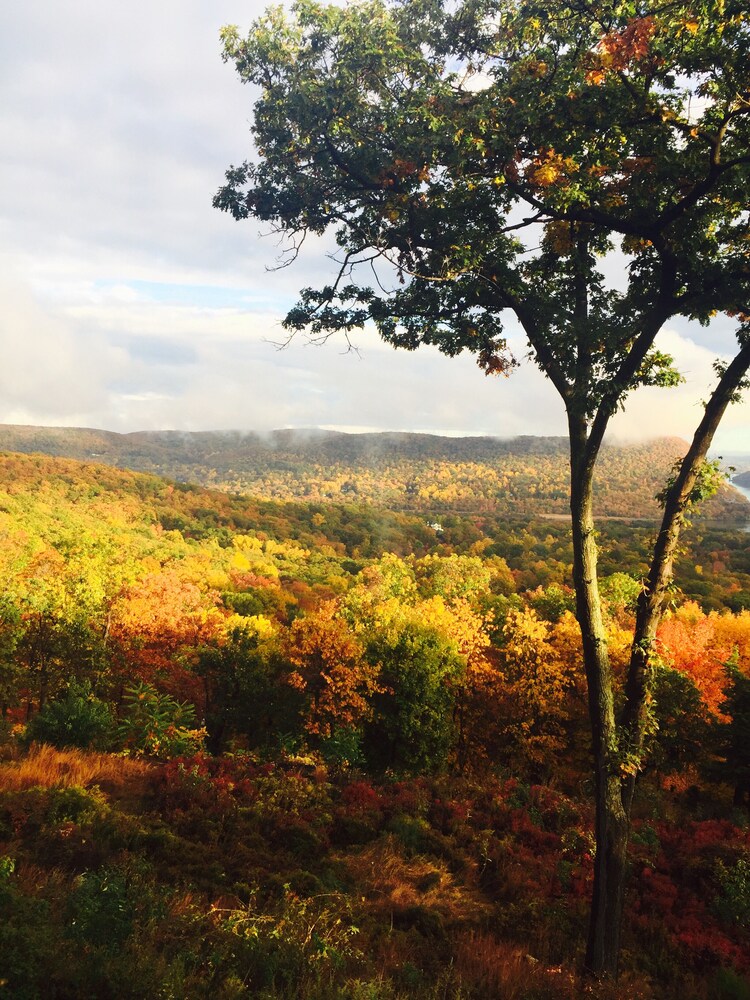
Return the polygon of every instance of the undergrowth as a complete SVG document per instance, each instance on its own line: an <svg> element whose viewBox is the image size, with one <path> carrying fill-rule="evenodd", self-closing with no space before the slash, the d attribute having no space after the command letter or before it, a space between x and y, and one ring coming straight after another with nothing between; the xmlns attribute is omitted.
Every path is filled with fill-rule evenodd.
<svg viewBox="0 0 750 1000"><path fill-rule="evenodd" d="M263 998L273 1000L540 1000L548 998L739 1000L748 995L750 963L746 945L748 829L721 819L690 820L673 799L671 823L644 816L635 825L621 978L617 984L594 984L581 977L580 966L591 878L591 817L588 806L546 786L529 786L511 777L382 779L328 771L321 761L263 760L248 754L220 757L200 754L162 764L90 752L34 747L28 754L0 765L0 997L34 1000L77 997Z"/></svg>

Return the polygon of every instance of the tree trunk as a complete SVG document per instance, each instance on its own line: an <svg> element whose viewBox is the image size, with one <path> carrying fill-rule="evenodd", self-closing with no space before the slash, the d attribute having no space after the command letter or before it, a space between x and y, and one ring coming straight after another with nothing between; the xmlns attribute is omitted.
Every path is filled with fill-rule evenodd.
<svg viewBox="0 0 750 1000"><path fill-rule="evenodd" d="M708 451L728 405L737 398L738 391L742 388L750 363L750 339L743 342L736 356L723 372L705 407L703 416L695 432L690 448L681 463L677 475L666 491L662 524L656 541L648 578L638 600L635 629L627 681L621 731L634 765L630 774L625 798L628 808L633 796L637 766L642 755L648 724L649 697L652 684L653 664L657 629L664 612L665 600L673 574L673 563L684 519Z"/></svg>
<svg viewBox="0 0 750 1000"><path fill-rule="evenodd" d="M595 774L596 846L593 895L586 954L586 969L594 975L616 977L627 870L627 853L635 779L647 729L649 700L653 670L652 658L657 628L663 612L665 595L672 578L673 560L687 507L715 432L729 403L735 399L750 365L750 342L745 341L732 363L727 367L705 407L704 414L675 480L667 491L664 516L647 583L639 600L622 723L618 728L614 710L612 682L602 621L597 576L597 557L593 526L593 470L597 450L587 438L585 419L569 417L571 452L571 509L577 614L582 634Z"/></svg>
<svg viewBox="0 0 750 1000"><path fill-rule="evenodd" d="M593 894L586 953L586 969L594 975L615 977L617 973L620 930L623 906L629 824L622 798L616 723L611 673L601 611L597 574L597 555L593 519L593 470L595 458L588 449L585 418L572 416L569 420L571 453L571 514L574 558L573 573L576 595L577 616L581 630L592 740L592 749L595 779L596 845Z"/></svg>

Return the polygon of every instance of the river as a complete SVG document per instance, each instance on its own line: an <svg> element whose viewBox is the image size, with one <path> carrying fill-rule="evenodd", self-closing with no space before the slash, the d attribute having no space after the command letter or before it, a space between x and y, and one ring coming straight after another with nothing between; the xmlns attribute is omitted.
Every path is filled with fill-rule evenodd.
<svg viewBox="0 0 750 1000"><path fill-rule="evenodd" d="M731 485L740 493L747 499L750 501L750 489L740 486L731 480ZM745 525L744 529L746 532L750 532L750 522Z"/></svg>

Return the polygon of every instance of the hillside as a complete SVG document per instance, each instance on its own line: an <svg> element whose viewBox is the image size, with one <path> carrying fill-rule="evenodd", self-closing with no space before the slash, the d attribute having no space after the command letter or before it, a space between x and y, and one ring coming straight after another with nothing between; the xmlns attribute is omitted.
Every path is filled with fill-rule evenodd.
<svg viewBox="0 0 750 1000"><path fill-rule="evenodd" d="M0 449L25 453L39 452L156 474L267 500L362 502L391 510L438 515L446 513L485 513L519 516L565 515L567 511L567 454L565 438L449 438L419 434L346 434L324 431L276 431L264 437L236 432L142 432L124 435L88 429L44 428L4 425L0 427ZM600 461L597 484L597 503L599 516L652 519L658 516L656 497L676 460L687 449L683 440L664 438L637 445L604 447ZM750 518L750 506L735 491L725 487L705 508L705 517L730 523L743 523Z"/></svg>
<svg viewBox="0 0 750 1000"><path fill-rule="evenodd" d="M359 505L258 500L74 459L0 454L0 995L27 1000L157 996L331 1000L483 1000L489 997L670 1000L677 995L713 1000L745 996L750 963L746 946L748 829L734 804L735 760L719 710L726 695L738 698L750 665L750 558L745 532L693 526L677 584L699 603L678 601L659 631L664 663L656 700L653 766L642 774L631 849L621 993L584 982L578 969L591 884L592 805L586 794L589 756L577 626L570 612L570 532L563 520L447 514L436 529L425 517ZM651 525L605 521L598 541L614 674L622 678ZM723 664L734 654L742 674L733 689Z"/></svg>
<svg viewBox="0 0 750 1000"><path fill-rule="evenodd" d="M443 556L480 554L485 560L501 560L511 574L506 587L520 591L548 585L570 585L572 557L570 532L564 516L551 519L496 510L464 515L441 512L439 524L427 513L393 511L358 502L263 500L94 463L38 455L0 454L0 564L9 591L14 577L30 573L45 550L55 550L51 566L60 558L108 577L110 590L119 580L136 578L160 565L201 576L211 566L211 585L232 604L234 560L239 547L247 558L248 539L255 539L264 574L280 580L286 588L337 588L372 561L387 553L419 559L433 553ZM686 552L676 565L676 582L683 591L709 608L745 608L750 600L750 553L745 532L699 523L685 534ZM603 520L599 545L602 576L624 570L638 576L644 574L652 524Z"/></svg>

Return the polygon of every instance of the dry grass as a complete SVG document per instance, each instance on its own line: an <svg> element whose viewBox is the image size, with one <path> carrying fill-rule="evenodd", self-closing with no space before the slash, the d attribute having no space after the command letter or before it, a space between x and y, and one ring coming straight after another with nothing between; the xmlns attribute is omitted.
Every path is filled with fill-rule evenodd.
<svg viewBox="0 0 750 1000"><path fill-rule="evenodd" d="M538 960L516 942L499 940L490 932L477 930L477 925L491 917L492 907L476 886L462 882L438 859L416 856L405 857L396 838L389 835L352 854L341 854L336 857L356 886L356 891L366 897L371 911L390 915L392 921L399 913L418 907L439 917L444 926L451 925L450 938L452 954L451 974L460 994L497 1000L598 1000L652 1000L654 995L649 983L642 978L623 977L618 984L594 982L584 978L570 965L550 965ZM412 937L389 934L377 942L378 966L386 979L407 962L414 962Z"/></svg>
<svg viewBox="0 0 750 1000"><path fill-rule="evenodd" d="M396 911L418 906L426 907L451 923L469 920L474 923L490 911L490 906L478 890L459 881L441 861L418 856L406 857L400 852L398 841L389 835L357 852L338 857L347 872L375 909Z"/></svg>
<svg viewBox="0 0 750 1000"><path fill-rule="evenodd" d="M471 989L473 993L502 1000L522 1000L528 996L574 1000L580 996L580 985L573 973L561 967L547 968L513 944L497 940L491 935L474 931L456 935L454 952L454 969L462 985Z"/></svg>
<svg viewBox="0 0 750 1000"><path fill-rule="evenodd" d="M26 896L33 897L42 894L49 898L64 899L70 894L70 875L57 868L47 868L31 863L21 861L16 868L14 876L14 885L19 892Z"/></svg>
<svg viewBox="0 0 750 1000"><path fill-rule="evenodd" d="M92 751L74 750L59 750L47 745L34 745L26 757L19 760L0 764L0 791L14 791L37 787L62 787L99 785L111 790L133 790L133 785L143 790L153 769L145 762Z"/></svg>
<svg viewBox="0 0 750 1000"><path fill-rule="evenodd" d="M568 966L547 966L526 953L515 944L496 940L491 934L472 931L457 934L454 940L454 970L462 987L470 990L472 994L499 1000L520 1000L532 996L537 1000L635 1000L653 1000L654 994L651 984L645 977L622 976L617 982L607 981L598 982L583 977Z"/></svg>

